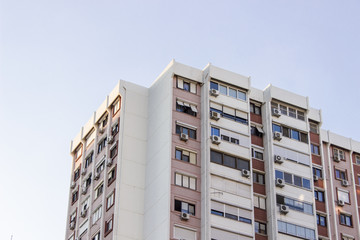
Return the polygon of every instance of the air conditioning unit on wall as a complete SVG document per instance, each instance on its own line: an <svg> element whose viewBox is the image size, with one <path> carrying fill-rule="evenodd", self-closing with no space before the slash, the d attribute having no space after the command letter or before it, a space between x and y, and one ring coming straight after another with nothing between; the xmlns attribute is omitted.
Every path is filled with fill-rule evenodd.
<svg viewBox="0 0 360 240"><path fill-rule="evenodd" d="M218 120L219 120L221 116L220 113L213 111L211 111L210 114L210 118L217 121Z"/></svg>
<svg viewBox="0 0 360 240"><path fill-rule="evenodd" d="M274 155L274 159L275 163L283 164L282 163L284 162L282 157L279 155Z"/></svg>
<svg viewBox="0 0 360 240"><path fill-rule="evenodd" d="M187 141L188 139L188 135L184 133L181 133L180 135L180 139L183 141Z"/></svg>
<svg viewBox="0 0 360 240"><path fill-rule="evenodd" d="M280 117L281 113L279 109L277 108L272 108L272 115L276 117Z"/></svg>
<svg viewBox="0 0 360 240"><path fill-rule="evenodd" d="M219 91L215 89L211 89L210 91L210 95L213 96L217 97L219 95Z"/></svg>
<svg viewBox="0 0 360 240"><path fill-rule="evenodd" d="M275 183L277 187L281 187L281 188L285 186L284 180L280 178L277 178L275 182Z"/></svg>
<svg viewBox="0 0 360 240"><path fill-rule="evenodd" d="M214 136L211 136L211 139L212 143L217 145L221 143L220 137L216 135L212 135Z"/></svg>
<svg viewBox="0 0 360 240"><path fill-rule="evenodd" d="M282 133L280 132L275 131L274 134L274 139L280 141L282 138Z"/></svg>
<svg viewBox="0 0 360 240"><path fill-rule="evenodd" d="M280 213L283 214L287 214L289 211L289 207L285 205L280 205Z"/></svg>
<svg viewBox="0 0 360 240"><path fill-rule="evenodd" d="M188 213L182 212L180 215L181 219L184 220L189 220L190 218L190 214Z"/></svg>

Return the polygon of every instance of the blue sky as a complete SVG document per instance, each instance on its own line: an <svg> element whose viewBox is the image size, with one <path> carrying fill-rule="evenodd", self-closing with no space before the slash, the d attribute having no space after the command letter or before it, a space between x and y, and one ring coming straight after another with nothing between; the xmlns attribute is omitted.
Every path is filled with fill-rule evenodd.
<svg viewBox="0 0 360 240"><path fill-rule="evenodd" d="M0 141L1 163L0 186L1 198L0 239L8 240L13 233L15 240L64 239L64 235L69 188L71 159L68 144L121 78L148 87L172 59L201 69L209 62L217 66L252 77L252 86L263 89L270 83L281 88L309 97L311 106L322 109L324 122L323 127L337 133L360 141L358 101L360 66L360 1L285 0L263 1L252 0L220 1L66 1L10 1L0 0L0 123L2 127Z"/></svg>

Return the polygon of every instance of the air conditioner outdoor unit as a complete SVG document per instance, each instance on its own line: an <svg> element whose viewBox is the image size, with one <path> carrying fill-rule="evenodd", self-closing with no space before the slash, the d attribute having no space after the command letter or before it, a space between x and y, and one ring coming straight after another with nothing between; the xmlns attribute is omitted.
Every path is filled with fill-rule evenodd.
<svg viewBox="0 0 360 240"><path fill-rule="evenodd" d="M82 188L82 194L85 195L87 193L88 187L84 186Z"/></svg>
<svg viewBox="0 0 360 240"><path fill-rule="evenodd" d="M242 169L241 172L243 177L249 178L250 176L250 171L246 169Z"/></svg>
<svg viewBox="0 0 360 240"><path fill-rule="evenodd" d="M87 169L86 168L82 168L81 173L83 175L85 175L87 171Z"/></svg>
<svg viewBox="0 0 360 240"><path fill-rule="evenodd" d="M282 157L279 155L274 155L274 159L275 163L283 164L282 163L284 162Z"/></svg>
<svg viewBox="0 0 360 240"><path fill-rule="evenodd" d="M285 214L287 214L289 211L289 207L285 205L280 205L280 213Z"/></svg>
<svg viewBox="0 0 360 240"><path fill-rule="evenodd" d="M187 141L188 139L188 135L184 133L181 133L180 135L180 139L183 141Z"/></svg>
<svg viewBox="0 0 360 240"><path fill-rule="evenodd" d="M213 96L217 97L219 95L219 91L215 89L211 89L210 91L210 95Z"/></svg>
<svg viewBox="0 0 360 240"><path fill-rule="evenodd" d="M272 115L276 117L280 117L281 113L279 109L277 108L273 108L272 111Z"/></svg>
<svg viewBox="0 0 360 240"><path fill-rule="evenodd" d="M220 113L213 111L211 111L210 114L210 118L217 121L218 120L220 119Z"/></svg>
<svg viewBox="0 0 360 240"><path fill-rule="evenodd" d="M334 155L333 158L334 161L336 162L340 162L340 159L338 155Z"/></svg>
<svg viewBox="0 0 360 240"><path fill-rule="evenodd" d="M316 175L313 175L313 177L314 181L318 181L319 179L320 178Z"/></svg>
<svg viewBox="0 0 360 240"><path fill-rule="evenodd" d="M112 144L114 141L114 137L113 136L109 136L107 140L109 144Z"/></svg>
<svg viewBox="0 0 360 240"><path fill-rule="evenodd" d="M188 213L182 212L180 215L181 219L184 220L189 220L190 218L190 214Z"/></svg>
<svg viewBox="0 0 360 240"><path fill-rule="evenodd" d="M341 183L341 185L345 187L349 186L349 182L346 180L342 180Z"/></svg>
<svg viewBox="0 0 360 240"><path fill-rule="evenodd" d="M221 143L220 137L216 135L212 135L211 138L212 143L217 145Z"/></svg>
<svg viewBox="0 0 360 240"><path fill-rule="evenodd" d="M276 182L276 186L278 187L282 187L281 188L285 186L284 180L280 178L277 178L275 184Z"/></svg>
<svg viewBox="0 0 360 240"><path fill-rule="evenodd" d="M280 141L282 138L282 133L280 132L275 131L274 134L274 139Z"/></svg>
<svg viewBox="0 0 360 240"><path fill-rule="evenodd" d="M112 165L113 161L114 160L110 158L109 157L106 161L108 167Z"/></svg>
<svg viewBox="0 0 360 240"><path fill-rule="evenodd" d="M73 220L71 223L70 221L69 227L72 231L75 227L75 223Z"/></svg>
<svg viewBox="0 0 360 240"><path fill-rule="evenodd" d="M344 206L345 204L346 203L342 200L338 200L338 205L340 206Z"/></svg>
<svg viewBox="0 0 360 240"><path fill-rule="evenodd" d="M83 209L81 212L81 217L84 217L82 218L86 217L87 211L87 209Z"/></svg>
<svg viewBox="0 0 360 240"><path fill-rule="evenodd" d="M94 179L97 180L100 178L100 172L95 172Z"/></svg>
<svg viewBox="0 0 360 240"><path fill-rule="evenodd" d="M71 189L74 189L76 185L76 182L72 181L71 184Z"/></svg>

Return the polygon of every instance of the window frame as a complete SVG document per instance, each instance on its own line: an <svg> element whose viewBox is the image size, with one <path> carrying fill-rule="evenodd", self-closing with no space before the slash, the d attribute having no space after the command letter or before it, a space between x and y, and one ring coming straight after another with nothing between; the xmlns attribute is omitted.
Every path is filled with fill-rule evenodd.
<svg viewBox="0 0 360 240"><path fill-rule="evenodd" d="M265 174L260 172L255 171L251 172L253 173L253 183L262 184L260 185L265 185ZM262 178L262 182L261 180ZM263 177L260 177L261 176Z"/></svg>
<svg viewBox="0 0 360 240"><path fill-rule="evenodd" d="M109 172L108 170L107 179L107 185L108 187L116 180L117 166L116 164ZM109 177L110 174L112 174L112 177Z"/></svg>
<svg viewBox="0 0 360 240"><path fill-rule="evenodd" d="M195 165L197 165L197 153L193 151L177 147L175 147L175 159L180 161ZM180 160L177 156L177 152L180 152L181 156L181 158ZM186 155L183 153L186 152L189 154L187 155ZM186 159L186 157L188 157L188 161L184 160ZM192 160L193 158L194 162ZM184 158L185 155L185 159Z"/></svg>
<svg viewBox="0 0 360 240"><path fill-rule="evenodd" d="M174 177L174 185L177 186L185 188L196 191L197 189L197 179L196 177L187 175L179 172L175 172ZM190 187L192 186L191 182L192 180L195 181L194 186L194 188ZM181 183L178 183L177 179L178 180L177 176L180 176L181 180L180 179ZM185 182L187 177L187 184L184 183L184 180Z"/></svg>
<svg viewBox="0 0 360 240"><path fill-rule="evenodd" d="M119 97L113 102L112 107L112 112L113 118L120 110L121 98Z"/></svg>
<svg viewBox="0 0 360 240"><path fill-rule="evenodd" d="M267 224L263 222L260 222L256 220L254 222L255 231L254 229L255 234L267 235ZM261 226L264 226L265 230L261 231L257 231L257 224L258 226L258 230L261 230Z"/></svg>
<svg viewBox="0 0 360 240"><path fill-rule="evenodd" d="M339 211L339 224L345 226L349 227L353 227L353 222L352 215ZM350 221L350 225L348 224L347 223L347 219L351 220ZM343 221L344 219L344 223Z"/></svg>
<svg viewBox="0 0 360 240"><path fill-rule="evenodd" d="M340 201L338 200L343 200L345 204L351 205L351 196L349 191L338 188L336 189L337 191L337 200ZM346 194L347 194L348 198L348 201L346 201L342 198L340 199L339 195L340 197L339 193Z"/></svg>
<svg viewBox="0 0 360 240"><path fill-rule="evenodd" d="M242 169L246 169L246 170L250 171L250 161L249 161L245 159L240 158L236 156L231 155L211 149L210 152L210 158L210 162L221 165L225 167L229 167L232 168L232 167L229 166L224 164L224 157L235 158L235 167L232 169L235 169L241 171ZM221 154L221 163L215 162L211 160L213 160L212 157L213 155L211 153L214 152L217 154ZM242 164L238 164L242 162L245 164L247 164L247 168L240 168Z"/></svg>
<svg viewBox="0 0 360 240"><path fill-rule="evenodd" d="M115 201L115 188L106 198L106 211L108 211L113 205L114 207ZM109 199L112 198L111 205L109 205Z"/></svg>
<svg viewBox="0 0 360 240"><path fill-rule="evenodd" d="M191 203L184 201L176 199L174 199L174 211L175 211L179 212L184 213L182 212L187 213L191 215L196 216L195 213L196 215L196 204ZM184 207L182 206L187 205L187 209L182 208ZM180 211L178 210L178 206L180 203ZM190 209L191 206L193 209L193 213Z"/></svg>
<svg viewBox="0 0 360 240"><path fill-rule="evenodd" d="M104 237L105 237L110 233L113 231L114 224L113 219L114 221L114 214L112 214L112 215L109 219L105 221L104 232Z"/></svg>

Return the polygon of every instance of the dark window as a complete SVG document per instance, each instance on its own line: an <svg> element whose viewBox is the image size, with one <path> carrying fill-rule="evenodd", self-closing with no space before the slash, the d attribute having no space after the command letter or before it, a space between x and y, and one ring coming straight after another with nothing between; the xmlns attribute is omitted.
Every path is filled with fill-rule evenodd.
<svg viewBox="0 0 360 240"><path fill-rule="evenodd" d="M251 126L251 135L258 136L258 137L262 137L262 133L258 131L258 130L255 126Z"/></svg>
<svg viewBox="0 0 360 240"><path fill-rule="evenodd" d="M113 228L113 215L112 218L111 218L107 221L105 223L105 236L109 234L112 230Z"/></svg>
<svg viewBox="0 0 360 240"><path fill-rule="evenodd" d="M263 160L263 153L261 152L255 151L257 150L252 149L252 157Z"/></svg>
<svg viewBox="0 0 360 240"><path fill-rule="evenodd" d="M258 233L266 235L267 234L266 225L265 223L262 223L255 221L255 232Z"/></svg>
<svg viewBox="0 0 360 240"><path fill-rule="evenodd" d="M231 138L231 142L235 144L239 144L239 140L234 138Z"/></svg>
<svg viewBox="0 0 360 240"><path fill-rule="evenodd" d="M92 153L86 158L85 163L85 168L86 168L92 163L93 159L93 153Z"/></svg>
<svg viewBox="0 0 360 240"><path fill-rule="evenodd" d="M176 109L178 112L182 112L196 117L197 113L198 112L193 111L193 109L196 110L196 107L189 104L178 101L176 103Z"/></svg>
<svg viewBox="0 0 360 240"><path fill-rule="evenodd" d="M265 178L264 174L259 173L257 172L253 172L253 181L254 183L265 184Z"/></svg>
<svg viewBox="0 0 360 240"><path fill-rule="evenodd" d="M282 127L283 131L283 136L286 137L290 138L290 129L286 127Z"/></svg>
<svg viewBox="0 0 360 240"><path fill-rule="evenodd" d="M111 131L112 136L114 136L118 133L119 129L119 125L117 122L112 128L112 133Z"/></svg>
<svg viewBox="0 0 360 240"><path fill-rule="evenodd" d="M238 158L221 153L211 150L211 154L210 157L211 157L210 161L214 163L220 164L225 166L241 170L244 169L248 170L250 169L250 165L249 161Z"/></svg>
<svg viewBox="0 0 360 240"><path fill-rule="evenodd" d="M105 138L101 140L98 145L98 153L99 153L105 148L107 141L106 140L108 139Z"/></svg>
<svg viewBox="0 0 360 240"><path fill-rule="evenodd" d="M352 224L352 217L348 215L346 215L342 213L340 213L340 224L348 226L350 226L351 228Z"/></svg>
<svg viewBox="0 0 360 240"><path fill-rule="evenodd" d="M225 218L233 219L234 220L238 220L238 217L239 216L235 215L229 213L225 213Z"/></svg>
<svg viewBox="0 0 360 240"><path fill-rule="evenodd" d="M182 133L186 134L191 138L196 139L196 130L191 129L178 125L176 125L176 133L178 134Z"/></svg>
<svg viewBox="0 0 360 240"><path fill-rule="evenodd" d="M195 216L195 205L193 204L188 203L183 201L177 200L175 200L175 211L183 212L188 213Z"/></svg>
<svg viewBox="0 0 360 240"><path fill-rule="evenodd" d="M90 173L90 175L86 180L85 186L87 187L90 186L92 180L91 175Z"/></svg>
<svg viewBox="0 0 360 240"><path fill-rule="evenodd" d="M218 216L222 216L223 218L224 214L225 213L215 210L211 209L211 214L218 215Z"/></svg>
<svg viewBox="0 0 360 240"><path fill-rule="evenodd" d="M322 178L322 170L317 168L313 167L313 175L318 176L320 178Z"/></svg>
<svg viewBox="0 0 360 240"><path fill-rule="evenodd" d="M241 217L239 215L239 221L244 222L250 224L252 223L252 220L247 218Z"/></svg>
<svg viewBox="0 0 360 240"><path fill-rule="evenodd" d="M190 92L190 83L189 82L185 82L184 80L183 85L183 90Z"/></svg>
<svg viewBox="0 0 360 240"><path fill-rule="evenodd" d="M74 181L77 181L79 179L80 175L80 167L78 167L74 172Z"/></svg>
<svg viewBox="0 0 360 240"><path fill-rule="evenodd" d="M214 89L218 90L218 83L216 83L212 81L210 83L210 89Z"/></svg>
<svg viewBox="0 0 360 240"><path fill-rule="evenodd" d="M103 127L105 127L107 124L108 120L108 116L107 116L102 120L101 125Z"/></svg>
<svg viewBox="0 0 360 240"><path fill-rule="evenodd" d="M100 240L100 235L101 237L100 230L97 234L92 237L92 240Z"/></svg>
<svg viewBox="0 0 360 240"><path fill-rule="evenodd" d="M285 172L284 175L284 179L286 183L293 184L292 176L293 175Z"/></svg>
<svg viewBox="0 0 360 240"><path fill-rule="evenodd" d="M345 180L347 179L346 174L346 172L344 171L338 170L340 169L335 169L335 173L336 179L340 179Z"/></svg>
<svg viewBox="0 0 360 240"><path fill-rule="evenodd" d="M301 187L302 187L302 182L301 177L294 175L294 185Z"/></svg>
<svg viewBox="0 0 360 240"><path fill-rule="evenodd" d="M77 189L74 193L73 191L72 198L72 204L76 202L78 199L78 191Z"/></svg>
<svg viewBox="0 0 360 240"><path fill-rule="evenodd" d="M320 202L324 202L325 201L324 196L324 192L316 190L314 192L315 199Z"/></svg>
<svg viewBox="0 0 360 240"><path fill-rule="evenodd" d="M317 225L324 226L325 228L326 224L326 217L319 214L316 214L317 220Z"/></svg>
<svg viewBox="0 0 360 240"><path fill-rule="evenodd" d="M108 187L116 178L116 167L114 167L108 174Z"/></svg>
<svg viewBox="0 0 360 240"><path fill-rule="evenodd" d="M116 156L117 154L117 146L118 148L117 143L110 151L110 158L112 158Z"/></svg>
<svg viewBox="0 0 360 240"><path fill-rule="evenodd" d="M311 145L311 150L312 154L320 155L319 146L312 144Z"/></svg>
<svg viewBox="0 0 360 240"><path fill-rule="evenodd" d="M308 143L308 135L305 133L300 133L300 140L301 142Z"/></svg>
<svg viewBox="0 0 360 240"><path fill-rule="evenodd" d="M257 115L261 115L261 109L260 107L255 105L256 104L250 103L250 112L255 114Z"/></svg>

